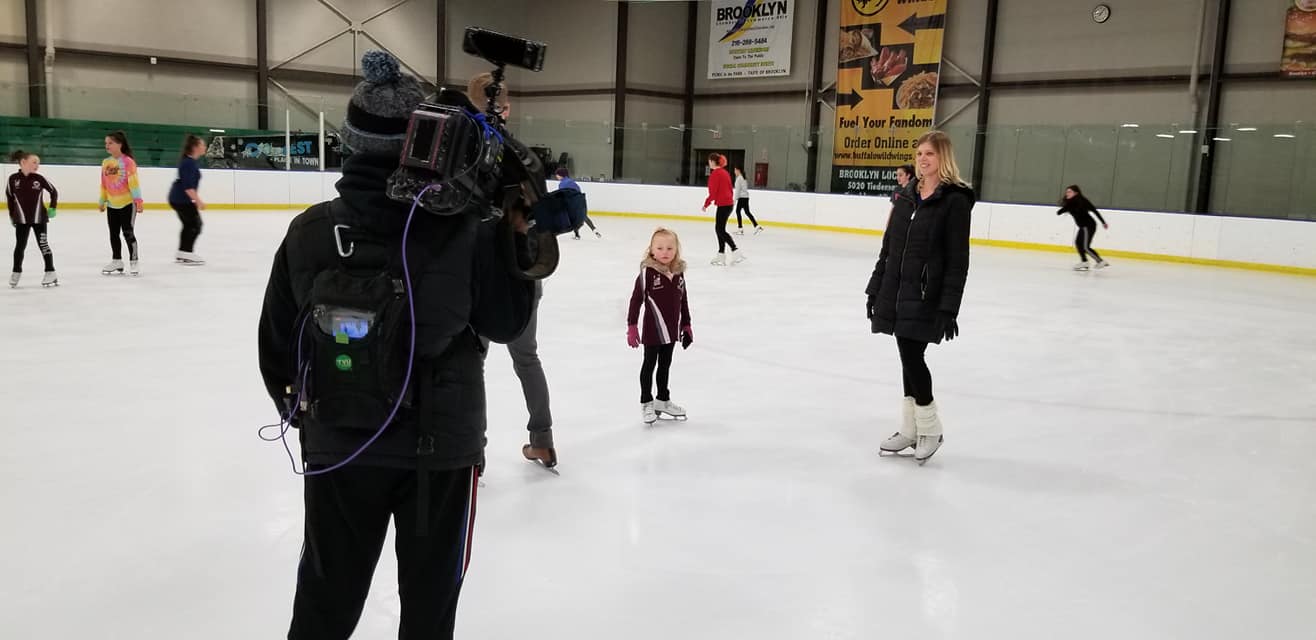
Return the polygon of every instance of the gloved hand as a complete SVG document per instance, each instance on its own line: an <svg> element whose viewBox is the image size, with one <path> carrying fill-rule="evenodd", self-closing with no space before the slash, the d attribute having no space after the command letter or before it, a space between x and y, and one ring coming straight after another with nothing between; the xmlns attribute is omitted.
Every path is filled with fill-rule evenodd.
<svg viewBox="0 0 1316 640"><path fill-rule="evenodd" d="M876 296L872 295L867 296L866 310L867 318L871 320L875 316Z"/></svg>
<svg viewBox="0 0 1316 640"><path fill-rule="evenodd" d="M683 349L688 349L693 342L694 341L692 329L690 325L684 325L681 329L681 342Z"/></svg>
<svg viewBox="0 0 1316 640"><path fill-rule="evenodd" d="M57 212L56 207L48 207L47 212L48 210L48 218L52 220L56 218Z"/></svg>
<svg viewBox="0 0 1316 640"><path fill-rule="evenodd" d="M628 325L627 338L628 345L632 348L638 348L640 345L640 337L637 325Z"/></svg>
<svg viewBox="0 0 1316 640"><path fill-rule="evenodd" d="M944 332L944 340L949 341L953 340L959 333L958 323L955 316L947 312L938 312L938 320Z"/></svg>

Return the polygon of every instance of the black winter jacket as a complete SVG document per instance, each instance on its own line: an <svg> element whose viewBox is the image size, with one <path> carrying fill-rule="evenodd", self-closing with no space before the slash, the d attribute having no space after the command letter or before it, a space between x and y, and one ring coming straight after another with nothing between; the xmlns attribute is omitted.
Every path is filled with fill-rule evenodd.
<svg viewBox="0 0 1316 640"><path fill-rule="evenodd" d="M883 240L882 248L866 290L867 295L875 298L871 331L931 343L940 343L944 334L944 319L958 316L969 264L970 212L976 201L975 193L968 187L943 183L929 199L917 205L918 183L912 180L897 196Z"/></svg>
<svg viewBox="0 0 1316 640"><path fill-rule="evenodd" d="M416 468L420 420L434 437L434 453L425 460L428 468L438 470L468 467L482 462L485 443L485 406L482 348L476 332L499 342L510 342L524 330L534 306L535 282L517 278L508 265L515 260L524 268L526 256L510 257L505 243L498 240L498 223L482 222L474 215L436 216L418 208L409 233L408 256L417 324L415 365L412 377L412 401L354 464ZM387 198L384 192L386 180L397 166L397 159L357 155L347 159L337 186L340 197L328 206L318 205L294 219L275 257L259 324L259 365L268 392L281 413L286 410L286 388L293 383L299 326L316 274L341 264L335 240L334 225L347 225L355 244L353 260L365 260L373 253L383 261L396 256L410 206ZM350 428L328 428L304 412L299 422L304 461L325 466L342 461L376 432L379 424L363 424Z"/></svg>

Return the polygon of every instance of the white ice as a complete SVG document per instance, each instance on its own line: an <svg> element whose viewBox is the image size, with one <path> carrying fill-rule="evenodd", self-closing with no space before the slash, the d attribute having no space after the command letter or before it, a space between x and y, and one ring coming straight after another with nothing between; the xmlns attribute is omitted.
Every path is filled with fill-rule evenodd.
<svg viewBox="0 0 1316 640"><path fill-rule="evenodd" d="M645 429L638 418L638 354L625 346L624 309L653 221L602 218L603 240L563 238L563 266L548 284L540 319L541 354L551 382L561 476L523 462L524 406L504 348L489 357L489 465L480 501L473 563L461 600L457 635L469 638L967 638L1168 639L1304 638L1316 633L1316 387L1316 278L1115 259L1108 272L1073 273L1073 256L975 247L958 340L929 350L947 443L925 468L906 458L878 458L877 443L893 431L902 390L893 339L869 334L862 293L881 239L775 228L743 241L747 264L713 269L711 224L677 222L687 259L696 344L676 355L671 388L692 419ZM258 378L254 337L265 278L290 214L209 211L198 249L211 263L199 269L171 264L178 223L165 211L141 218L142 277L101 277L108 254L103 220L95 213L66 212L50 228L62 286L44 291L34 242L21 289L0 291L0 638L245 639L285 635L301 538L301 488L281 447L259 441L256 428L276 418ZM397 597L389 543L356 638L396 637Z"/></svg>

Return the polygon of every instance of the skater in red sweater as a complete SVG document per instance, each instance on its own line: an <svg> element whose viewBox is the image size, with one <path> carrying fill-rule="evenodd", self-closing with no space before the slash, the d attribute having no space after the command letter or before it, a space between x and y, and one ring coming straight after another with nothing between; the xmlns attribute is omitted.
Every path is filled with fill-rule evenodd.
<svg viewBox="0 0 1316 640"><path fill-rule="evenodd" d="M678 341L687 349L693 341L693 337L684 272L686 265L680 256L679 237L670 230L659 228L653 234L642 263L642 271L635 283L629 306L627 340L631 348L644 347L644 358L640 378L643 422L651 425L661 413L682 421L686 416L686 410L671 401L668 385L669 372L675 345ZM657 369L657 399L652 394L655 365ZM643 331L640 330L641 306L644 306Z"/></svg>
<svg viewBox="0 0 1316 640"><path fill-rule="evenodd" d="M708 183L709 194L703 206L705 213L710 203L716 205L716 233L719 247L717 256L712 260L711 265L723 266L727 264L725 251L728 246L732 249L732 265L742 262L746 259L739 251L732 237L727 230L727 224L735 203L731 177L724 167L724 158L719 153L711 153L708 158L708 163L711 170Z"/></svg>

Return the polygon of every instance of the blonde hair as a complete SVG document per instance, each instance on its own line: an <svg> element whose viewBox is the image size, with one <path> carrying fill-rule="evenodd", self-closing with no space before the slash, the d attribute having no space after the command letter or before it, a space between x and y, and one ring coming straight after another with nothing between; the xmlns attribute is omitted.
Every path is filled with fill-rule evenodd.
<svg viewBox="0 0 1316 640"><path fill-rule="evenodd" d="M950 137L945 133L939 130L930 130L918 138L916 148L926 143L931 143L940 161L939 177L941 181L964 186L968 186L966 181L962 177L954 155L953 147Z"/></svg>
<svg viewBox="0 0 1316 640"><path fill-rule="evenodd" d="M478 109L483 110L488 101L486 90L493 82L493 75L488 72L483 72L472 77L468 84L467 91L467 96ZM505 80L502 84L502 90L497 98L497 104L502 107L510 106L509 91L508 84Z"/></svg>
<svg viewBox="0 0 1316 640"><path fill-rule="evenodd" d="M683 273L686 267L686 263L681 257L681 244L677 233L665 227L657 227L653 233L646 249L640 267L668 268L673 273ZM652 250L654 242L661 235L670 235L675 245L675 253L672 262L665 267L653 257Z"/></svg>

